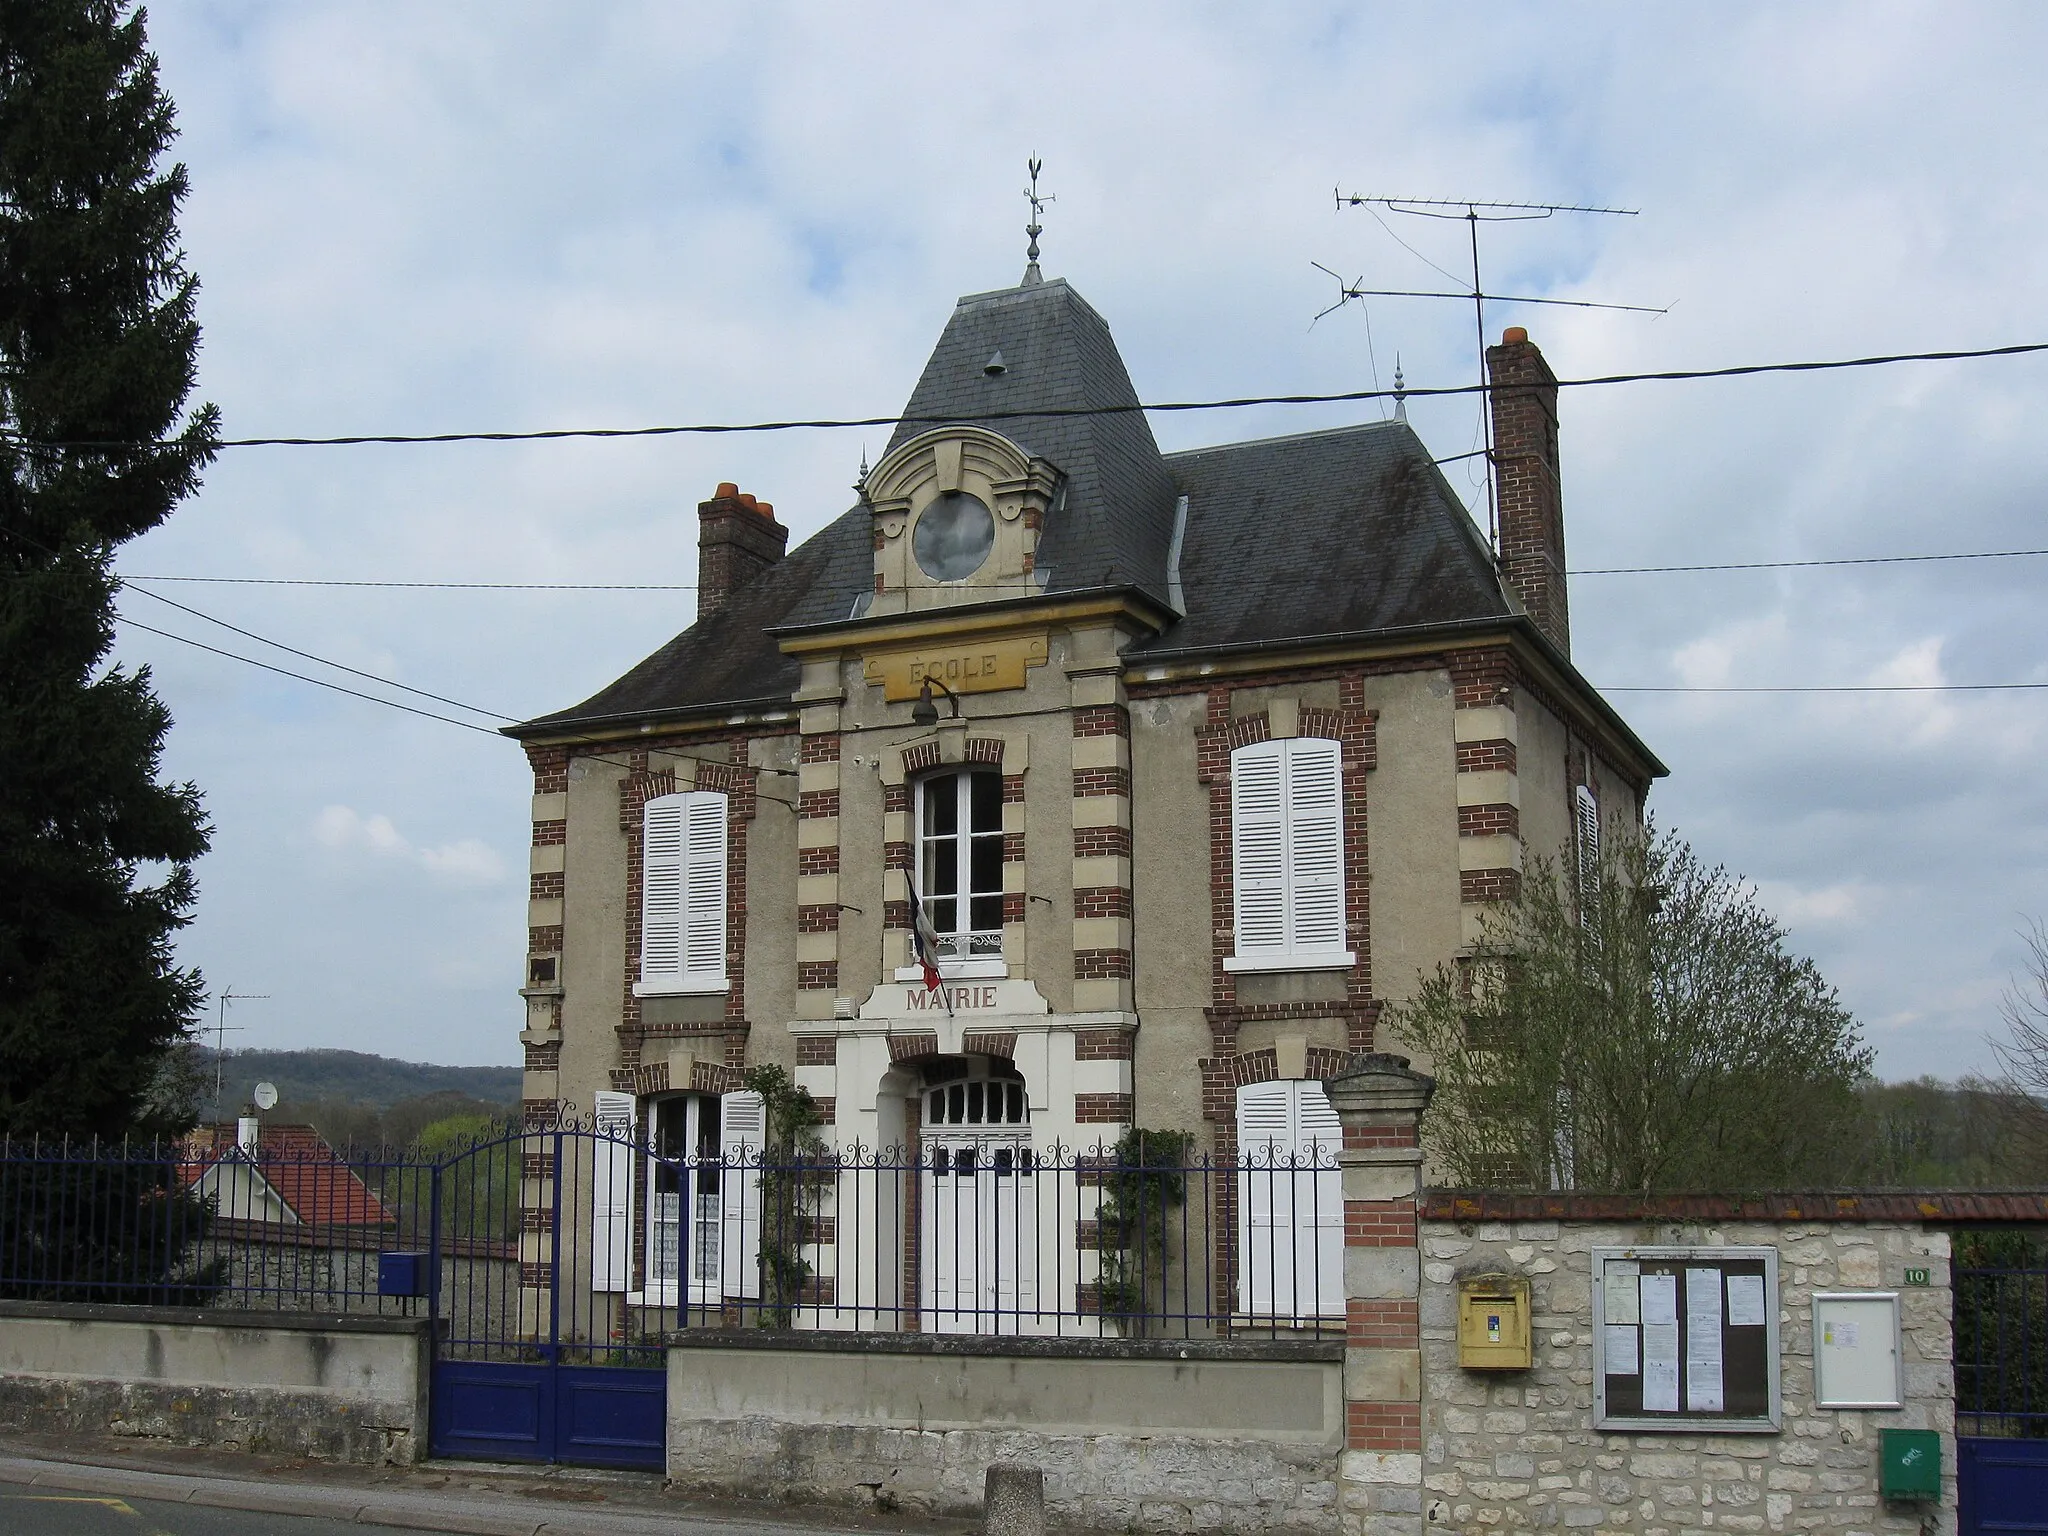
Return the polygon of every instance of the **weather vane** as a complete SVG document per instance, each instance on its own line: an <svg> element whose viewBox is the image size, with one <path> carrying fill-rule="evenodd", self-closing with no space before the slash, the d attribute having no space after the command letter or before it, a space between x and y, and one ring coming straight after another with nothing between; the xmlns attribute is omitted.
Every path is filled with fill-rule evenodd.
<svg viewBox="0 0 2048 1536"><path fill-rule="evenodd" d="M1038 239L1042 232L1041 218L1043 206L1057 199L1051 194L1041 195L1038 189L1038 180L1042 166L1042 159L1034 157L1027 161L1031 184L1024 193L1031 206L1031 220L1026 229L1029 240L1027 255L1028 264L1023 281L1025 286L1041 283L1043 279L1039 264L1040 249Z"/></svg>

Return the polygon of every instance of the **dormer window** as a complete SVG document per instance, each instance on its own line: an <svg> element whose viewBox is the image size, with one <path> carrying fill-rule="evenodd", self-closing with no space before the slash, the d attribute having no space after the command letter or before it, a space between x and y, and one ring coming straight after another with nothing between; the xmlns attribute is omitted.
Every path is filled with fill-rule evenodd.
<svg viewBox="0 0 2048 1536"><path fill-rule="evenodd" d="M932 775L917 782L917 877L919 898L937 939L938 958L946 974L960 976L1002 974L1003 884L1002 778L998 771L966 770Z"/></svg>

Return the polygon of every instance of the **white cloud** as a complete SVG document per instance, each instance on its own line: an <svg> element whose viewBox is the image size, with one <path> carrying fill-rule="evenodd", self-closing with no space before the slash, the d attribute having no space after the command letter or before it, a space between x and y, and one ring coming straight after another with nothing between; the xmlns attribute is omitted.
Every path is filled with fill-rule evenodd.
<svg viewBox="0 0 2048 1536"><path fill-rule="evenodd" d="M399 832L389 817L380 813L365 815L346 805L327 805L315 816L311 828L313 839L323 847L338 851L363 851L377 857L398 860L423 870L439 883L452 886L477 887L496 885L505 878L506 862L495 849L478 839L469 838L438 846L416 847Z"/></svg>

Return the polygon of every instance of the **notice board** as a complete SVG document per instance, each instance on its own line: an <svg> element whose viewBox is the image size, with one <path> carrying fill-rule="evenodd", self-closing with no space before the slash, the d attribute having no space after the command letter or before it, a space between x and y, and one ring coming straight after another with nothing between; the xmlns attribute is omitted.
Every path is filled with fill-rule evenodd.
<svg viewBox="0 0 2048 1536"><path fill-rule="evenodd" d="M1775 1247L1642 1247L1593 1249L1595 1425L1602 1428L1722 1432L1771 1431L1780 1425L1778 1271Z"/></svg>

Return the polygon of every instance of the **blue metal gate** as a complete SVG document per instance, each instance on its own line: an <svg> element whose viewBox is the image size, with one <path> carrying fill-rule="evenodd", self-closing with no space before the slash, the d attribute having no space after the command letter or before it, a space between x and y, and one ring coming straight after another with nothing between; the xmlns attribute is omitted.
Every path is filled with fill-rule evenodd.
<svg viewBox="0 0 2048 1536"><path fill-rule="evenodd" d="M1954 1299L1959 1527L1962 1536L2048 1532L2048 1261L2037 1238L2026 1232L1960 1232L1954 1237Z"/></svg>
<svg viewBox="0 0 2048 1536"><path fill-rule="evenodd" d="M440 1456L661 1470L665 1462L666 1376L663 1311L634 1270L627 1238L647 1159L636 1155L628 1125L612 1128L555 1127L521 1132L464 1151L434 1170L432 1251L426 1269L436 1340L431 1382L431 1453Z"/></svg>

